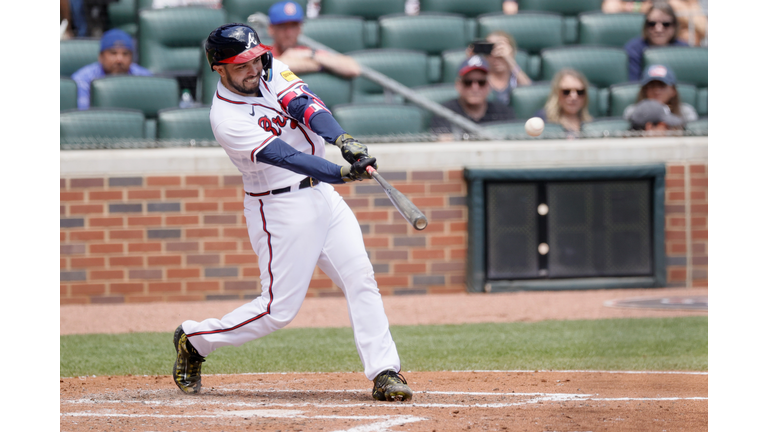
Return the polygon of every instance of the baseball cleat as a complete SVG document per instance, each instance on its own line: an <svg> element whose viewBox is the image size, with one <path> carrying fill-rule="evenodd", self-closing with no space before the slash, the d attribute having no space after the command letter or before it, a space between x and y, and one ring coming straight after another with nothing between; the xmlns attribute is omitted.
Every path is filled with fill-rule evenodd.
<svg viewBox="0 0 768 432"><path fill-rule="evenodd" d="M381 401L406 401L411 400L413 392L407 385L407 380L400 374L392 370L388 370L380 373L373 381L374 385L372 395L374 399Z"/></svg>
<svg viewBox="0 0 768 432"><path fill-rule="evenodd" d="M175 330L174 337L174 345L177 352L177 357L173 367L173 377L176 384L183 392L192 394L200 392L201 387L201 365L205 360L189 342L185 333L181 325Z"/></svg>

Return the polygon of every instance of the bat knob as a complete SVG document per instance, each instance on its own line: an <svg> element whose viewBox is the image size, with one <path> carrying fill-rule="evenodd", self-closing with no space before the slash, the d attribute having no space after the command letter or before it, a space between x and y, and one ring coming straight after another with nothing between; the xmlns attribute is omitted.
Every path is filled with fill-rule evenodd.
<svg viewBox="0 0 768 432"><path fill-rule="evenodd" d="M414 227L418 230L422 230L425 229L428 223L426 219L427 218L421 217L415 221Z"/></svg>

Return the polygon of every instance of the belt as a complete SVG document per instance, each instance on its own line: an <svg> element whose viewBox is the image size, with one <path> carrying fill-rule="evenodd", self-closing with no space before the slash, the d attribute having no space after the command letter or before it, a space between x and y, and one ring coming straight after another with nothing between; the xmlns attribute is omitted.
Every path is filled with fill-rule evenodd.
<svg viewBox="0 0 768 432"><path fill-rule="evenodd" d="M256 197L261 196L282 194L291 190L291 186L273 190L260 193L253 193L245 191L245 194L251 196ZM299 184L298 189L303 189L309 187L314 187L322 182L312 177L305 177Z"/></svg>

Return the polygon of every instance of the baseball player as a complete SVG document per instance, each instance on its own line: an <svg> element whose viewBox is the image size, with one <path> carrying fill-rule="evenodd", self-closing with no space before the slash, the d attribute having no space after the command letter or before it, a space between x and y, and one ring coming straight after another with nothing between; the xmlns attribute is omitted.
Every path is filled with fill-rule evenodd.
<svg viewBox="0 0 768 432"><path fill-rule="evenodd" d="M175 330L174 341L177 357L173 367L174 382L185 393L198 393L201 387L201 364L210 353L223 346L236 346L267 335L287 325L298 314L316 264L340 287L346 298L356 346L367 378L374 381L372 396L380 401L411 400L412 392L400 372L400 362L357 220L348 206L331 185L371 178L365 168L376 167L376 159L369 155L366 147L344 132L319 98L285 65L272 57L271 47L263 45L253 28L243 24L227 24L211 32L205 44L208 63L221 76L211 105L210 120L215 137L242 174L245 191L244 209L250 241L260 263L262 295L219 319L186 320ZM326 141L337 145L350 166L339 166L324 159Z"/></svg>

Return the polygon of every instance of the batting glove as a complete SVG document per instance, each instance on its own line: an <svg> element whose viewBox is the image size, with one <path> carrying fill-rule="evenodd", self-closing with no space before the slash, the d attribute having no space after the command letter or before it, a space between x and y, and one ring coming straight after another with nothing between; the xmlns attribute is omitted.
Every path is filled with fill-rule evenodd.
<svg viewBox="0 0 768 432"><path fill-rule="evenodd" d="M348 163L353 164L359 160L370 157L367 147L359 142L349 134L342 134L335 140L335 145L341 149L342 156ZM378 168L375 165L374 168Z"/></svg>
<svg viewBox="0 0 768 432"><path fill-rule="evenodd" d="M376 166L376 158L370 157L354 162L351 166L341 167L341 177L344 182L360 181L364 179L371 179L372 175L367 172L367 166Z"/></svg>

